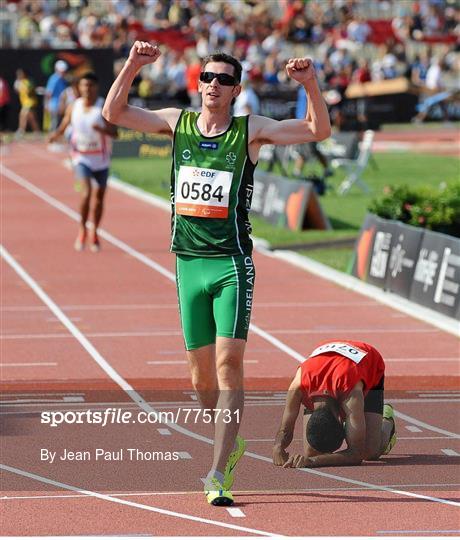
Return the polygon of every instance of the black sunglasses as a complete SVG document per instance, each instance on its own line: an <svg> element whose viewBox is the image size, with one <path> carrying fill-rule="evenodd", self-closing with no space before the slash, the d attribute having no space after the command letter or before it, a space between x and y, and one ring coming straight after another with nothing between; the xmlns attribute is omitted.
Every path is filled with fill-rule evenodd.
<svg viewBox="0 0 460 540"><path fill-rule="evenodd" d="M200 81L208 84L212 82L216 77L219 84L223 86L235 86L238 84L234 76L224 73L202 72L200 74Z"/></svg>

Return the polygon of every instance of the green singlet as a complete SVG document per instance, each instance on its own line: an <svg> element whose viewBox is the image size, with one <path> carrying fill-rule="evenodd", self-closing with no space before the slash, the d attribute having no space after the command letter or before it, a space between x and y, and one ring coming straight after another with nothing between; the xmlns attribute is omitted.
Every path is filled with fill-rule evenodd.
<svg viewBox="0 0 460 540"><path fill-rule="evenodd" d="M202 135L197 125L199 112L182 111L174 133L171 179L172 229L171 251L177 254L176 274L181 320L186 348L190 350L214 343L217 336L241 339L246 339L250 321L255 273L251 256L252 250L251 229L248 216L252 198L254 165L248 156L248 117L233 117L230 125L224 133L211 137Z"/></svg>
<svg viewBox="0 0 460 540"><path fill-rule="evenodd" d="M219 136L207 137L202 135L197 126L197 120L199 116L198 112L183 111L179 119L174 133L171 184L172 218L172 234L171 251L178 254L207 257L216 257L236 255L252 255L252 242L249 235L251 231L248 215L252 198L254 165L250 160L248 154L248 117L233 117L229 128Z"/></svg>

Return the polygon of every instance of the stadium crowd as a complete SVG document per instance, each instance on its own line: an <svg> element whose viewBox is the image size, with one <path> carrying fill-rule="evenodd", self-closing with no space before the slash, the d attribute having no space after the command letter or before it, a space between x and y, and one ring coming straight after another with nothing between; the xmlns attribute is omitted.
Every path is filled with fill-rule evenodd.
<svg viewBox="0 0 460 540"><path fill-rule="evenodd" d="M197 80L201 58L218 49L232 54L242 61L249 87L274 87L287 83L284 66L289 57L306 55L314 58L320 83L324 90L334 89L342 98L350 82L361 83L406 77L415 85L426 87L433 93L456 87L460 72L460 13L453 0L241 0L215 1L192 0L7 0L3 10L14 18L16 27L10 38L11 44L20 47L63 49L113 47L116 59L115 70L123 63L134 40L138 38L161 42L163 54L159 62L143 70L137 89L141 98L164 96L197 105ZM4 37L8 43L8 33L4 31Z"/></svg>

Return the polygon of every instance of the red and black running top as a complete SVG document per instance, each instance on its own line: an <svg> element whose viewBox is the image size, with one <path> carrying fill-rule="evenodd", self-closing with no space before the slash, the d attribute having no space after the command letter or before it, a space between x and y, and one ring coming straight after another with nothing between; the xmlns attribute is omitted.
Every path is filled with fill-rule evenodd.
<svg viewBox="0 0 460 540"><path fill-rule="evenodd" d="M385 366L382 356L375 348L364 342L344 340L335 340L321 343L300 366L301 372L301 387L303 394L303 403L307 409L313 409L312 398L316 396L328 396L342 402L360 380L364 385L364 396L380 382L385 370Z"/></svg>

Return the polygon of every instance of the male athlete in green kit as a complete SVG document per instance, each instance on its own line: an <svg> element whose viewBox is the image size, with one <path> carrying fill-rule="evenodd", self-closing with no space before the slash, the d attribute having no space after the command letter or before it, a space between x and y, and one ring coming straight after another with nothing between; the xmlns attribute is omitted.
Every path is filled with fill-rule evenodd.
<svg viewBox="0 0 460 540"><path fill-rule="evenodd" d="M216 53L203 60L199 84L202 101L201 113L171 108L150 111L128 105L128 92L137 73L145 65L155 62L161 54L157 47L147 42L136 41L123 68L111 88L103 110L104 117L111 123L149 133L164 133L173 137L173 160L171 184L172 224L171 252L176 253L176 277L181 321L193 385L203 408L214 410L214 460L205 482L205 493L209 503L220 506L232 504L233 469L245 450L245 442L238 434L244 403L243 378L243 359L250 320L255 273L252 258L251 230L248 215L251 203L254 171L262 144L290 145L323 140L330 135L329 115L318 86L312 61L306 58L289 59L286 68L288 76L305 87L308 97L308 111L305 119L279 121L256 115L237 117L231 115L232 102L239 95L242 67L236 59L223 53Z"/></svg>

